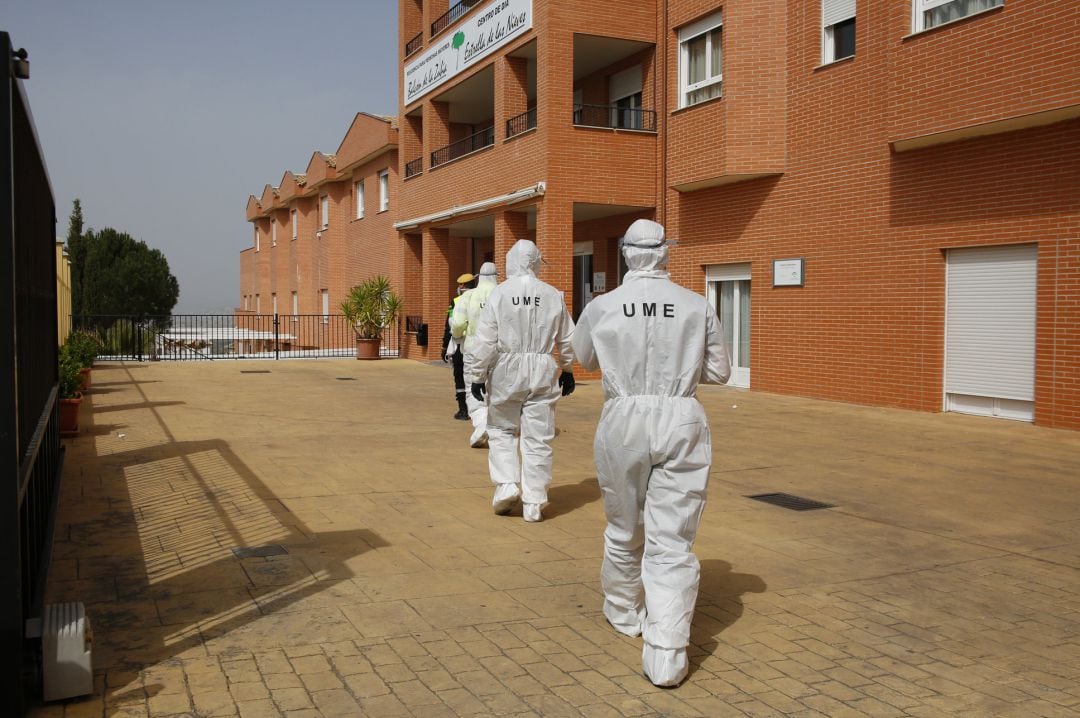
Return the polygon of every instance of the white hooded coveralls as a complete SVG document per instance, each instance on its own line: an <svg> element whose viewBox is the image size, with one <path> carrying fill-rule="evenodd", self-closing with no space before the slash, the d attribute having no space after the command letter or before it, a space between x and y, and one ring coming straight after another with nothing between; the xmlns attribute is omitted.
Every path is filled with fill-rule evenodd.
<svg viewBox="0 0 1080 718"><path fill-rule="evenodd" d="M573 342L576 358L585 370L601 369L605 401L594 441L595 462L608 522L601 574L605 615L615 628L630 635L644 634L645 643L673 656L681 650L683 666L644 666L655 684L672 686L686 675L685 654L698 589L700 568L692 549L703 508L712 455L710 431L704 409L695 396L698 383L726 383L731 366L718 317L706 299L670 281L666 268L668 252L661 225L640 219L626 233L623 250L629 270L621 286L589 302L579 319Z"/></svg>
<svg viewBox="0 0 1080 718"><path fill-rule="evenodd" d="M554 406L561 394L558 382L560 371L571 371L573 362L571 342L574 326L560 291L535 277L540 265L540 255L535 243L520 239L508 252L506 258L507 279L490 293L465 357L465 376L468 383L487 383L489 467L492 482L496 484L521 484L521 501L527 504L545 504L552 471L552 450L550 445L555 431ZM520 460L518 442L514 434L520 434ZM552 355L556 349L559 353L558 362Z"/></svg>
<svg viewBox="0 0 1080 718"><path fill-rule="evenodd" d="M477 286L465 294L455 306L450 321L451 334L462 343L463 356L467 357L473 344L481 313L490 294L497 287L496 266L491 262L485 262L480 269ZM469 442L471 446L480 446L487 435L487 408L485 404L477 400L470 392L466 390L466 402L473 429Z"/></svg>

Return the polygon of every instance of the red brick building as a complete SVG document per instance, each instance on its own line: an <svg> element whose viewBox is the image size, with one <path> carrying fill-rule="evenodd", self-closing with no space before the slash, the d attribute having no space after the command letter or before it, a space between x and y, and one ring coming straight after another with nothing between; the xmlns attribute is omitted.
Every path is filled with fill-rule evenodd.
<svg viewBox="0 0 1080 718"><path fill-rule="evenodd" d="M392 209L406 313L440 327L455 276L492 257L501 267L505 251L519 236L535 239L548 262L542 278L564 289L575 316L592 295L617 286L621 273L616 238L637 217L657 219L680 244L671 251L674 279L712 298L723 318L736 362L735 382L753 389L928 411L953 410L1029 419L1046 426L1080 427L1080 4L1046 0L755 0L649 2L514 0L451 4L445 0L399 0L400 188ZM438 347L418 347L410 334L402 344L405 357L435 358Z"/></svg>
<svg viewBox="0 0 1080 718"><path fill-rule="evenodd" d="M326 347L327 341L353 346L353 335L339 331L328 337L318 322L304 321L301 317L340 314L340 304L353 285L378 274L388 275L394 287L402 287L401 254L395 251L396 236L392 227L391 210L399 190L397 146L398 134L396 119L358 113L335 154L314 153L302 175L286 171L277 186L266 185L259 197L249 196L246 213L253 227L252 245L240 253L241 303L236 312L240 327L266 330L277 313L282 319L281 331L292 336L297 347Z"/></svg>

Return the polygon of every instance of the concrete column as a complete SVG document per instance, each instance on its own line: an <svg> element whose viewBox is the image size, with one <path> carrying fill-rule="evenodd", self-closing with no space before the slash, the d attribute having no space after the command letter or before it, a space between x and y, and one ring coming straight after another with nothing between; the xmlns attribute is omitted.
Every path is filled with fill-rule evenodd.
<svg viewBox="0 0 1080 718"><path fill-rule="evenodd" d="M495 61L495 142L499 143L506 139L507 133L506 124L508 120L525 112L528 108L528 59L504 56Z"/></svg>
<svg viewBox="0 0 1080 718"><path fill-rule="evenodd" d="M503 211L495 215L495 233L494 254L500 280L507 278L505 262L507 253L516 241L520 239L528 238L527 214L523 212L509 211Z"/></svg>
<svg viewBox="0 0 1080 718"><path fill-rule="evenodd" d="M538 206L536 242L546 263L542 268L541 279L565 293L565 298L568 309L572 309L573 259L573 200L562 199L548 195Z"/></svg>
<svg viewBox="0 0 1080 718"><path fill-rule="evenodd" d="M421 281L423 294L422 311L423 321L428 324L429 340L428 347L417 350L424 359L437 357L442 346L436 346L435 337L441 337L442 328L453 289L453 281L457 276L450 277L451 263L453 252L447 229L425 228L422 234L422 273Z"/></svg>
<svg viewBox="0 0 1080 718"><path fill-rule="evenodd" d="M436 150L446 146L450 143L451 127L449 116L449 103L433 101L425 106L423 129L424 141L423 145L426 158L424 163L426 167L430 167L431 153Z"/></svg>

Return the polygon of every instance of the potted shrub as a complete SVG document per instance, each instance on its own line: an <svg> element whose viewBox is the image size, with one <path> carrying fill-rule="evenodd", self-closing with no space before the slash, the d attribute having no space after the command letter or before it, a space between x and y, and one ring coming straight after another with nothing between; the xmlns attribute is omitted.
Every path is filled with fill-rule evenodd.
<svg viewBox="0 0 1080 718"><path fill-rule="evenodd" d="M390 327L400 312L401 302L398 296L391 290L389 279L381 275L364 282L352 288L341 305L341 310L347 321L352 324L356 333L357 351L357 359L379 359L381 339L384 330Z"/></svg>
<svg viewBox="0 0 1080 718"><path fill-rule="evenodd" d="M71 350L69 344L60 349L59 358L60 433L62 437L72 437L77 435L79 431L78 423L79 411L82 399L81 389L80 363Z"/></svg>
<svg viewBox="0 0 1080 718"><path fill-rule="evenodd" d="M93 332L86 330L76 330L69 336L67 345L72 356L79 365L82 378L82 390L87 391L91 385L91 368L100 350L100 343L98 337Z"/></svg>

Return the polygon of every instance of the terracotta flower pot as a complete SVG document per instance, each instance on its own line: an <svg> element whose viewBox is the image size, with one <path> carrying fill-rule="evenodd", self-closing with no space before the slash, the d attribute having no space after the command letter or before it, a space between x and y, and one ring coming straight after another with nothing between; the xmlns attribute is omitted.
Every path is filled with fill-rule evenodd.
<svg viewBox="0 0 1080 718"><path fill-rule="evenodd" d="M380 353L381 339L367 339L358 337L356 340L357 353L356 358L359 360L373 360L380 359Z"/></svg>
<svg viewBox="0 0 1080 718"><path fill-rule="evenodd" d="M80 368L81 382L81 389L84 393L89 390L91 386L91 367L86 367L81 369Z"/></svg>
<svg viewBox="0 0 1080 718"><path fill-rule="evenodd" d="M79 431L78 418L79 420L79 411L82 401L81 394L75 398L68 398L60 399L60 408L59 415L60 431L61 437L73 437L78 435Z"/></svg>

